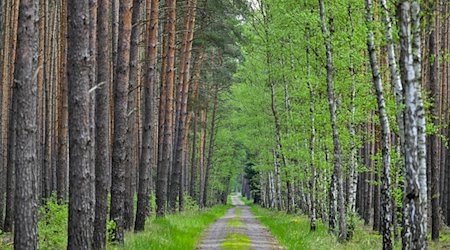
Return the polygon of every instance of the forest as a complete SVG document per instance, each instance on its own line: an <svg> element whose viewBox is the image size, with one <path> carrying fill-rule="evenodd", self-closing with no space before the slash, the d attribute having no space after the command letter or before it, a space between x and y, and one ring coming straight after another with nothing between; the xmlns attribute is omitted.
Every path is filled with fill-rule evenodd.
<svg viewBox="0 0 450 250"><path fill-rule="evenodd" d="M0 249L298 249L447 249L450 245L450 118L449 114L450 44L450 2L441 0L94 0L0 0Z"/></svg>

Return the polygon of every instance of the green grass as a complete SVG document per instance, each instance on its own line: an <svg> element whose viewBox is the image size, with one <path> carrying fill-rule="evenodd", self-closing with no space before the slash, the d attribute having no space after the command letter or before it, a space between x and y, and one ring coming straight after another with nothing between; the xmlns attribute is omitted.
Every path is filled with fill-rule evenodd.
<svg viewBox="0 0 450 250"><path fill-rule="evenodd" d="M11 233L7 233L0 231L0 249L5 250L12 250L13 248L13 237Z"/></svg>
<svg viewBox="0 0 450 250"><path fill-rule="evenodd" d="M222 243L222 248L232 250L246 250L251 249L251 242L248 236L242 234L238 234L234 233L235 234L228 234L226 237L226 241Z"/></svg>
<svg viewBox="0 0 450 250"><path fill-rule="evenodd" d="M251 210L257 217L259 221L267 227L282 245L289 249L316 250L375 250L382 249L382 239L380 234L365 226L362 221L357 221L355 231L352 240L344 244L338 243L337 238L329 234L327 226L318 221L316 232L310 232L309 222L309 218L306 216L289 215L284 212L279 212L266 209L256 206L252 206ZM440 242L436 243L429 240L429 249L450 249L450 229L443 229L441 232ZM395 249L401 249L401 240L395 242Z"/></svg>
<svg viewBox="0 0 450 250"><path fill-rule="evenodd" d="M233 219L229 219L227 222L227 226L230 227L243 227L243 224L239 218L231 218Z"/></svg>
<svg viewBox="0 0 450 250"><path fill-rule="evenodd" d="M241 209L237 208L235 210L235 214L237 218L240 218L242 214L242 213Z"/></svg>
<svg viewBox="0 0 450 250"><path fill-rule="evenodd" d="M164 218L157 218L149 220L146 226L145 231L137 234L131 232L125 234L125 243L124 247L109 245L108 249L124 249L137 250L141 249L145 250L156 249L179 250L188 249L190 250L195 248L204 230L213 222L224 215L228 207L229 206L218 206L213 208L201 211L195 211L185 212L180 214L168 215Z"/></svg>
<svg viewBox="0 0 450 250"><path fill-rule="evenodd" d="M240 219L242 213L241 209L237 208L236 210L235 208L235 215L237 215L233 218L228 220L227 222L227 226L230 227L243 227L243 224L241 220Z"/></svg>
<svg viewBox="0 0 450 250"><path fill-rule="evenodd" d="M319 222L315 232L310 232L309 219L305 216L299 216L289 215L283 212L278 212L269 210L256 206L252 206L251 210L256 215L260 222L269 228L273 235L277 238L280 243L288 249L302 249L306 250L311 249L322 250L327 250L334 249L339 250L343 249L347 250L362 250L381 249L381 236L378 234L370 232L362 225L358 224L353 239L349 243L343 244L339 244L334 236L330 235L326 226Z"/></svg>

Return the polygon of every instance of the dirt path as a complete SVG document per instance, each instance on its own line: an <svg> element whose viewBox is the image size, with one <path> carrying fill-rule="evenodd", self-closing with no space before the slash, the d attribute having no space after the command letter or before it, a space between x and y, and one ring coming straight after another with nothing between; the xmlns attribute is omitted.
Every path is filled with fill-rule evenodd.
<svg viewBox="0 0 450 250"><path fill-rule="evenodd" d="M216 221L206 232L198 248L196 249L228 249L227 245L231 249L256 249L260 250L283 249L277 242L267 229L257 221L256 217L250 212L250 207L245 205L239 198L238 196L232 196L232 202L235 207L228 210L225 216Z"/></svg>

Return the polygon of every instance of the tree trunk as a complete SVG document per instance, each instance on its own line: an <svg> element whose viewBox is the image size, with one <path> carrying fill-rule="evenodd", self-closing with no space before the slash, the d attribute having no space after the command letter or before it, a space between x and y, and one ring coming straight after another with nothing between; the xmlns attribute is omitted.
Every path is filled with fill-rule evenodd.
<svg viewBox="0 0 450 250"><path fill-rule="evenodd" d="M202 205L200 206L205 207L207 206L208 193L209 177L212 166L212 162L214 150L214 144L216 124L216 116L218 105L218 101L219 89L218 84L216 84L214 94L213 106L211 122L210 134L209 147L207 160L206 164L205 177L203 189L204 191L203 200L201 201Z"/></svg>
<svg viewBox="0 0 450 250"><path fill-rule="evenodd" d="M349 125L350 145L350 161L348 183L348 205L349 213L352 213L352 216L356 214L356 198L358 182L358 175L356 171L358 163L357 158L357 148L355 144L355 139L356 135L355 128L355 117L356 109L355 105L356 95L356 74L354 66L353 49L351 49L349 54L349 59L350 63L349 72L352 78L351 97L350 112L351 110L351 120ZM354 26L353 22L351 5L349 5L349 14L348 12L351 28L351 32L349 38L351 44L354 34ZM351 225L352 229L354 228L354 225ZM354 46L350 45L351 48Z"/></svg>
<svg viewBox="0 0 450 250"><path fill-rule="evenodd" d="M310 160L310 167L311 171L310 176L310 201L311 205L310 206L310 231L315 231L317 226L316 223L316 190L316 179L315 156L315 142L316 138L315 117L315 101L314 90L311 81L311 76L310 53L310 46L309 42L308 42L306 51L307 71L307 82L309 91L310 103L310 123L311 121L310 130L310 138L309 142ZM307 31L307 39L305 40L309 41L310 31L308 26Z"/></svg>
<svg viewBox="0 0 450 250"><path fill-rule="evenodd" d="M121 0L119 14L119 34L116 73L114 76L114 135L112 157L112 175L110 219L115 221L116 225L115 232L115 241L122 245L124 241L124 222L125 184L125 177L127 165L126 139L127 127L127 110L129 75L130 45L130 41L132 26L131 20L132 16L132 0Z"/></svg>
<svg viewBox="0 0 450 250"><path fill-rule="evenodd" d="M152 132L157 129L153 124L152 118L156 118L152 114L152 109L156 102L153 98L153 94L157 79L157 38L158 24L159 0L151 0L150 21L148 28L148 33L147 56L149 60L147 68L146 77L144 87L144 122L143 126L141 156L139 168L139 182L137 208L135 224L135 231L144 231L145 220L149 213L150 209L150 177L154 166L152 165L154 156L155 149L152 142Z"/></svg>
<svg viewBox="0 0 450 250"><path fill-rule="evenodd" d="M95 119L96 130L95 139L96 140L95 147L95 215L93 241L93 248L98 249L106 249L106 227L108 204L108 195L110 188L110 179L111 175L110 170L111 165L110 154L110 95L109 95L111 83L110 58L111 47L110 43L110 2L107 0L99 0L98 4L97 35L97 44L103 45L98 47L97 54L97 80L99 87L95 91L96 104Z"/></svg>
<svg viewBox="0 0 450 250"><path fill-rule="evenodd" d="M5 197L6 170L4 158L4 124L5 116L4 107L5 109L4 100L4 89L8 85L3 81L8 74L5 71L8 64L7 61L9 34L9 13L8 9L9 1L4 2L2 1L4 5L0 6L2 12L1 19L1 25L2 31L0 31L2 37L0 41L1 45L1 54L0 60L2 61L2 65L0 67L0 75L1 79L0 88L0 110L1 114L0 119L0 230L3 230Z"/></svg>
<svg viewBox="0 0 450 250"><path fill-rule="evenodd" d="M36 123L37 119L36 114L36 91L37 87L36 80L34 76L37 69L37 35L38 1L34 0L24 0L20 1L19 12L19 17L17 53L16 63L14 75L14 79L17 85L14 94L17 103L16 131L16 147L21 150L16 150L16 162L17 166L16 173L15 221L14 232L14 248L19 250L22 249L38 249L37 224L37 204L36 187L35 168L37 137Z"/></svg>
<svg viewBox="0 0 450 250"><path fill-rule="evenodd" d="M194 107L193 114L193 118L191 119L194 119L193 126L193 133L191 151L191 169L190 174L189 193L190 197L194 199L196 198L196 188L197 170L196 151L197 147L196 146L197 136L198 112Z"/></svg>
<svg viewBox="0 0 450 250"><path fill-rule="evenodd" d="M125 187L124 220L124 229L129 230L134 224L134 202L135 186L136 174L138 163L138 137L138 97L139 90L138 92L139 52L139 38L141 34L141 30L142 24L140 23L140 19L143 5L141 0L133 0L132 19L132 25L130 47L130 62L129 67L130 69L129 76L127 117L128 121L126 140L127 162L128 169L125 173Z"/></svg>
<svg viewBox="0 0 450 250"><path fill-rule="evenodd" d="M203 208L204 190L203 188L205 184L205 161L206 141L208 113L208 108L206 104L206 107L200 109L200 135L199 156L199 172L200 177L199 190L200 193L199 198L199 204L201 208Z"/></svg>
<svg viewBox="0 0 450 250"><path fill-rule="evenodd" d="M60 88L58 110L59 117L58 118L58 156L56 173L57 179L57 196L59 201L62 202L67 199L67 184L68 158L68 139L67 135L68 131L68 89L66 75L66 71L67 53L66 48L67 40L66 42L67 30L67 0L61 0L61 12L60 35L60 50L59 63L60 69L59 74Z"/></svg>
<svg viewBox="0 0 450 250"><path fill-rule="evenodd" d="M426 249L427 245L426 241L427 229L427 197L426 174L426 158L424 134L424 130L423 103L421 99L420 86L421 69L420 46L420 29L418 16L421 8L417 2L402 1L399 5L399 22L400 28L399 32L400 38L401 57L400 61L402 81L405 95L404 107L405 131L405 142L403 151L405 159L405 171L404 210L404 214L402 238L403 249Z"/></svg>
<svg viewBox="0 0 450 250"><path fill-rule="evenodd" d="M4 83L7 89L5 110L4 114L8 113L8 117L5 122L5 133L7 145L6 165L7 169L6 192L6 206L4 226L4 231L9 232L13 231L14 215L15 182L15 170L16 166L15 161L16 138L15 125L16 108L17 104L13 98L14 89L16 84L13 77L14 73L16 53L18 20L19 1L15 0L12 4L10 16L10 34L9 49L10 53L4 63L10 65L7 68L6 75Z"/></svg>
<svg viewBox="0 0 450 250"><path fill-rule="evenodd" d="M187 100L189 92L190 78L190 64L192 52L193 37L194 33L196 8L197 0L186 0L184 23L184 30L182 40L182 45L180 55L180 70L179 76L177 106L175 123L176 129L175 128L174 153L174 164L172 174L170 192L169 206L172 211L175 211L177 194L179 197L180 210L182 211L183 189L180 181L182 177L181 173L183 168L182 160L184 155L183 152L184 139L183 137L186 124L187 112Z"/></svg>
<svg viewBox="0 0 450 250"><path fill-rule="evenodd" d="M92 197L93 207L92 222L92 230L95 230L95 212L96 208L95 201L96 196L95 190L96 154L96 92L92 93L92 91L96 91L97 85L98 84L97 79L97 35L97 0L89 0L90 15L89 22L89 49L90 57L89 62L91 66L90 68L89 77L90 84L89 87L89 127L90 139L88 143L88 148L90 156L89 163L91 172L93 176L92 191L93 189ZM93 235L91 240L94 240ZM92 233L95 231L91 231Z"/></svg>
<svg viewBox="0 0 450 250"><path fill-rule="evenodd" d="M165 90L164 89L165 95L161 95L161 99L165 99L165 104L159 108L164 110L163 131L163 141L161 155L161 164L158 164L156 194L157 212L157 216L161 217L165 216L166 208L167 192L168 176L171 165L173 134L173 94L174 86L175 64L175 55L176 47L175 43L176 37L176 0L168 0L166 3L166 10L165 39L166 39L165 46L167 45L167 54L163 53L165 57L166 64L162 73L166 77L163 77Z"/></svg>
<svg viewBox="0 0 450 250"><path fill-rule="evenodd" d="M439 31L437 26L438 22L437 6L433 2L435 1L429 1L429 9L432 13L430 14L429 27L430 31L428 39L429 44L428 53L429 53L428 60L429 70L430 100L433 100L431 121L435 128L439 127L440 108L439 103L440 105L439 66L440 57L439 53L440 49L439 40ZM429 176L431 183L431 228L432 230L431 235L433 241L439 241L440 219L440 209L439 200L440 196L439 192L440 176L439 140L439 136L435 133L430 135L430 141L429 145L430 151L430 160L431 176Z"/></svg>
<svg viewBox="0 0 450 250"><path fill-rule="evenodd" d="M386 105L384 97L384 92L380 73L378 63L372 25L373 25L373 16L372 12L373 8L373 4L372 0L365 0L366 12L366 20L368 28L367 46L368 46L369 59L372 71L372 79L376 92L378 108L378 113L381 127L382 157L382 169L381 181L382 185L381 190L381 204L382 208L381 215L382 215L381 230L383 238L383 249L393 249L392 240L392 212L391 205L392 198L390 188L391 183L390 174L390 149L391 145L390 140L390 128L388 116L386 109ZM377 225L374 221L374 228ZM374 208L378 207L375 203Z"/></svg>
<svg viewBox="0 0 450 250"><path fill-rule="evenodd" d="M69 142L70 148L69 167L69 211L68 240L68 249L86 249L90 248L92 244L92 240L94 213L94 173L91 172L89 140L90 142L89 111L90 100L89 93L90 81L89 77L91 65L91 59L85 54L89 51L90 45L90 38L89 33L90 25L89 12L89 0L80 1L68 1L68 62L67 69L69 92L69 118L71 121L69 127Z"/></svg>
<svg viewBox="0 0 450 250"><path fill-rule="evenodd" d="M348 236L347 235L346 210L343 192L343 184L341 160L341 148L338 129L337 118L337 108L334 90L333 69L331 34L328 30L326 22L324 4L323 0L319 0L322 31L325 41L326 54L327 62L326 66L327 70L327 88L329 107L333 132L334 158L334 175L336 179L337 193L337 203L339 216L339 233L338 237L340 242L346 241ZM334 28L332 19L330 19L331 32Z"/></svg>
<svg viewBox="0 0 450 250"><path fill-rule="evenodd" d="M16 179L15 174L17 166L16 165L16 122L15 122L17 111L17 101L14 97L16 89L15 88L16 83L11 83L13 84L10 91L11 95L9 99L11 100L9 107L9 123L7 143L7 176L6 187L7 185L6 194L6 206L4 226L4 232L12 232L14 223L15 192L16 185L15 183Z"/></svg>
<svg viewBox="0 0 450 250"><path fill-rule="evenodd" d="M199 89L201 77L201 70L202 70L205 53L204 47L200 47L197 56L194 70L193 85L192 100L193 98L192 104L193 110L192 110L194 122L193 127L192 151L191 164L190 188L189 193L191 197L195 199L197 194L196 193L197 166L196 157L196 152L197 130L199 111L198 97L199 93Z"/></svg>

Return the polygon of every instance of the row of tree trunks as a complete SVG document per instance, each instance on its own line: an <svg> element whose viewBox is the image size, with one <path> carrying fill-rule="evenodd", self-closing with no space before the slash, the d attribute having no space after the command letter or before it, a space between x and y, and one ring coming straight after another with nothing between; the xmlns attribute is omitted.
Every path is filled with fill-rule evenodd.
<svg viewBox="0 0 450 250"><path fill-rule="evenodd" d="M182 44L180 50L180 66L177 91L177 102L175 113L175 130L173 145L173 166L170 181L171 179L169 198L169 208L173 213L176 209L177 197L179 200L179 210L183 210L183 194L182 175L184 151L185 138L184 137L184 130L186 126L187 112L187 100L189 92L190 78L190 64L192 52L193 39L195 26L196 9L197 1L195 0L185 0L185 6L183 26Z"/></svg>
<svg viewBox="0 0 450 250"><path fill-rule="evenodd" d="M203 81L202 70L207 51L203 44L193 50L194 32L196 25L197 0L186 1L185 22L183 26L183 45L176 48L176 1L166 1L166 26L163 35L158 35L159 0L118 0L106 2L102 0L69 1L65 0L0 1L1 12L0 53L3 62L1 68L0 107L1 111L0 126L0 228L4 231L16 230L16 244L19 249L37 249L36 231L38 200L44 206L54 194L60 204L69 203L68 249L104 249L106 245L106 226L109 212L111 221L115 221L114 240L123 245L123 233L134 225L136 231L144 230L146 216L150 215L150 198L152 187L153 169L158 169L156 191L166 188L165 195L157 195L158 215L164 215L166 206L176 208L169 201L178 201L178 207L182 211L185 192L190 190L203 208L215 202L209 202L209 179L214 167L214 143L217 125L217 114L220 104L220 83L211 91L203 91L210 88ZM158 38L167 40L162 45L164 53L161 89L158 89ZM140 74L140 43L143 23L147 24L146 35L144 74ZM176 49L180 49L179 90L176 103L173 97L175 81ZM201 129L201 137L194 136L192 152L189 148L192 118L196 129ZM137 190L138 196L137 212L134 217L133 197ZM161 197L167 197L167 188L174 190L168 200L161 201ZM190 71L194 50L196 54L192 78ZM108 195L111 191L110 212L108 208ZM158 143L158 133L163 137L162 144ZM188 165L191 151L194 162ZM158 94L163 105L158 107ZM169 172L173 176L168 186ZM20 219L14 219L15 214L20 214ZM145 6L147 16L142 18ZM225 192L220 194L223 202ZM159 110L164 116L158 117ZM196 183L198 176L202 181Z"/></svg>

